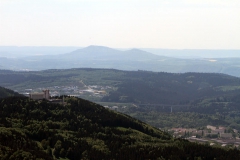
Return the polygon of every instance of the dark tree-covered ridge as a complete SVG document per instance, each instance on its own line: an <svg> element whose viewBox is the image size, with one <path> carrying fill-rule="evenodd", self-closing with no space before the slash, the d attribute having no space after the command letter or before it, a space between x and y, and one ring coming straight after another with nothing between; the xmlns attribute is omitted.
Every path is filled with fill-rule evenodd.
<svg viewBox="0 0 240 160"><path fill-rule="evenodd" d="M179 139L174 139L168 134L129 116L106 109L99 105L89 101L73 97L65 97L65 105L51 103L47 101L35 101L27 98L13 97L0 99L0 159L52 159L56 158L75 159L198 159L240 159L240 152L237 150L226 150L219 148L214 148L207 145L202 145Z"/></svg>
<svg viewBox="0 0 240 160"><path fill-rule="evenodd" d="M0 98L2 98L14 96L22 96L20 94L11 90L0 86Z"/></svg>

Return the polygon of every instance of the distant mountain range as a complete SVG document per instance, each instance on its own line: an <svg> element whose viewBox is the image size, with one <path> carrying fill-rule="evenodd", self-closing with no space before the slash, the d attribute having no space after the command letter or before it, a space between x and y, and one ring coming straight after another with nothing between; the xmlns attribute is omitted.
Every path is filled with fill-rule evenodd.
<svg viewBox="0 0 240 160"><path fill-rule="evenodd" d="M137 49L132 49L123 51L101 46L89 46L89 47L77 49L77 48L63 48L63 51L59 52L59 54L55 53L50 55L42 54L37 55L36 48L34 48L34 56L28 56L24 57L10 58L15 56L8 54L12 56L7 57L8 53L7 49L3 50L0 49L0 69L19 70L34 70L57 69L82 68L110 68L124 70L141 70L170 72L174 73L193 72L204 72L223 73L235 76L240 76L240 70L239 66L240 58L218 58L184 58L184 56L179 58L175 58L171 57L153 54L149 52ZM228 51L223 51L214 51L214 54L232 53L232 55L236 55L239 51L238 50ZM197 50L194 52L198 53L199 51L199 56L209 54L209 50ZM161 50L163 55L169 53L170 56L170 50ZM179 49L179 55L185 55L188 54L180 50ZM174 54L177 54L177 51L173 50ZM49 48L48 51L43 53L50 53ZM69 51L72 49L76 49L75 51ZM157 52L155 49L151 51ZM186 50L186 52L191 51L192 50Z"/></svg>
<svg viewBox="0 0 240 160"><path fill-rule="evenodd" d="M0 46L0 57L15 58L31 56L47 55L51 55L62 54L71 52L80 48L81 47L68 46L70 47L66 46L60 47L61 46L55 47L57 46L24 46L20 47L16 46Z"/></svg>
<svg viewBox="0 0 240 160"><path fill-rule="evenodd" d="M72 60L78 59L95 60L102 61L100 60L106 61L113 60L118 61L123 60L132 61L136 61L153 60L165 58L167 57L160 56L144 51L136 49L126 50L128 51L122 51L106 47L94 46L90 46L82 49L79 49L70 53L66 54L62 55L64 56L59 56L60 58L65 57L63 58L68 58Z"/></svg>
<svg viewBox="0 0 240 160"><path fill-rule="evenodd" d="M159 49L145 48L140 49L154 54L166 56L178 58L186 58L190 59L197 58L233 58L240 57L240 50L219 50L201 49Z"/></svg>

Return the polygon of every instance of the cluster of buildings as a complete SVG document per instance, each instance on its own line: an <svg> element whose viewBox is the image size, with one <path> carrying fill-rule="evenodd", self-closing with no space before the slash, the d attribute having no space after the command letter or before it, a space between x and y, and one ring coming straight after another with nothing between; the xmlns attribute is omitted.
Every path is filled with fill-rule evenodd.
<svg viewBox="0 0 240 160"><path fill-rule="evenodd" d="M218 127L208 125L207 128L209 131L210 129L210 132L205 134L205 136L210 137L217 137L223 139L230 139L234 138L233 133L226 133L226 129L225 127L221 127L221 126L217 128ZM237 133L237 130L235 130L233 131Z"/></svg>
<svg viewBox="0 0 240 160"><path fill-rule="evenodd" d="M31 93L29 94L29 98L36 100L39 100L44 99L49 100L50 99L50 95L49 90L44 90L41 92L35 93Z"/></svg>
<svg viewBox="0 0 240 160"><path fill-rule="evenodd" d="M30 96L28 97L34 100L45 100L43 99L47 100L52 103L56 103L64 105L66 104L64 101L64 97L63 95L62 99L52 99L50 95L50 91L48 90L42 90L42 92L36 92L27 94Z"/></svg>
<svg viewBox="0 0 240 160"><path fill-rule="evenodd" d="M55 96L66 95L80 97L98 97L100 98L106 95L109 91L113 90L113 88L109 86L90 85L88 86L56 86L48 87L48 91L44 88L26 89L24 90L26 91L19 91L23 94L27 96L30 96L30 98L35 99L48 99L49 97L49 90L51 90L51 96Z"/></svg>
<svg viewBox="0 0 240 160"><path fill-rule="evenodd" d="M234 129L232 129L229 133L229 130L225 127L219 126L219 127L208 125L204 128L206 129L199 130L195 129L179 128L173 128L170 130L168 131L172 133L174 137L179 137L188 139L189 141L203 143L209 143L210 145L214 145L218 144L222 146L223 147L231 145L235 147L239 148L240 144L240 139L238 135L238 130Z"/></svg>
<svg viewBox="0 0 240 160"><path fill-rule="evenodd" d="M207 124L206 129L200 130L195 129L179 128L173 128L169 131L172 132L175 137L201 137L210 138L227 139L233 139L235 137L233 133L225 133L227 132L226 128L221 126L217 127L209 125L208 126ZM238 131L234 129L233 131L234 133L238 133Z"/></svg>

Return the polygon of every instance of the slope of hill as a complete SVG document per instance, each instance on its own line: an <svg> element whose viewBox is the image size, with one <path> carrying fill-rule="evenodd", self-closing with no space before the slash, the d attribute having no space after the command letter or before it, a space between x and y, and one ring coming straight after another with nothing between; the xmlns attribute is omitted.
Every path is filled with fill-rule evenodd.
<svg viewBox="0 0 240 160"><path fill-rule="evenodd" d="M0 155L1 159L53 159L57 158L74 159L194 159L198 158L207 159L240 159L240 152L237 150L226 150L198 144L179 139L173 139L167 134L131 117L105 109L105 108L91 102L81 99L70 97L66 97L65 105L53 104L46 101L34 101L27 98L13 98L1 99L0 104L0 126Z"/></svg>
<svg viewBox="0 0 240 160"><path fill-rule="evenodd" d="M228 58L230 57L235 58L240 57L240 50L218 50L200 49L163 49L157 49L145 48L141 48L141 50L142 50L159 55L163 55L178 58Z"/></svg>
<svg viewBox="0 0 240 160"><path fill-rule="evenodd" d="M119 107L119 111L123 112L149 123L157 127L185 127L189 126L194 127L201 127L209 124L216 125L222 125L240 130L239 120L240 110L240 79L236 77L221 74L211 73L194 73L176 74L159 72L135 71L123 71L111 69L70 69L66 70L50 70L35 72L0 71L0 85L22 93L26 92L25 88L40 91L43 89L50 89L53 94L65 94L74 95L94 101L107 106L111 104ZM100 93L97 91L103 91L105 96L93 93ZM85 94L91 87L93 92ZM129 108L133 102L137 107ZM174 113L170 117L171 107ZM120 108L126 106L130 106L120 110ZM99 89L93 88L98 86Z"/></svg>
<svg viewBox="0 0 240 160"><path fill-rule="evenodd" d="M109 93L108 97L104 97L103 101L128 102L141 103L170 104L187 104L193 100L200 99L206 97L214 97L234 94L235 92L240 93L238 86L240 85L240 79L235 77L230 76L221 74L195 73L174 74L168 73L159 73L139 71L137 72L125 72L125 75L121 78L122 83L117 86L117 90ZM223 86L228 87L232 86L234 88L232 89L222 91ZM119 78L112 77L111 80L118 80ZM120 98L123 96L127 97L124 99Z"/></svg>
<svg viewBox="0 0 240 160"><path fill-rule="evenodd" d="M0 98L10 97L17 96L23 96L18 93L8 89L1 87L0 88Z"/></svg>

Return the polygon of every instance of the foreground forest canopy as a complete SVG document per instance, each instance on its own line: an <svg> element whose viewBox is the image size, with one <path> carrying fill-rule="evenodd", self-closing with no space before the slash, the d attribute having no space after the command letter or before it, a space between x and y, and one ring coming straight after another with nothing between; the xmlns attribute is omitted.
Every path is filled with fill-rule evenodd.
<svg viewBox="0 0 240 160"><path fill-rule="evenodd" d="M118 111L125 113L159 128L183 127L192 128L202 127L209 124L218 126L221 125L235 129L240 129L240 107L240 78L235 77L223 74L211 73L185 73L181 74L160 72L138 71L123 71L111 69L96 69L87 68L83 69L49 70L34 72L20 72L4 70L0 70L0 85L19 92L25 92L25 89L30 89L43 88L47 89L51 88L62 87L62 89L58 89L58 93L64 91L66 87L73 88L64 94L78 94L78 96L96 102L105 106L119 106ZM104 89L105 95L101 97L93 95L87 96L80 94L81 90L87 90L92 86L100 86L100 88L110 87L110 89ZM76 87L80 88L75 92Z"/></svg>
<svg viewBox="0 0 240 160"><path fill-rule="evenodd" d="M52 103L44 100L36 101L21 97L0 98L0 159L41 159L58 159L62 158L67 159L175 159L220 159L224 160L229 159L240 159L240 152L235 149L223 149L189 142L185 140L172 138L170 135L140 121L123 114L108 110L101 106L92 102L78 98L70 97L65 97L65 105Z"/></svg>

